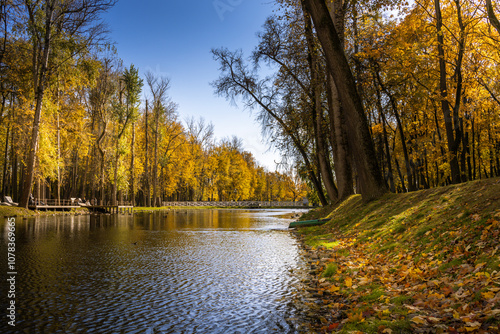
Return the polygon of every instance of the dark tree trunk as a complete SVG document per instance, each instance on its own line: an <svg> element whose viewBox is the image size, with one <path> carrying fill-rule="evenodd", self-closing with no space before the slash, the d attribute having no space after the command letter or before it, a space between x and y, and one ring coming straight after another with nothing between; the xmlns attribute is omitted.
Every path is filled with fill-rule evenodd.
<svg viewBox="0 0 500 334"><path fill-rule="evenodd" d="M448 99L447 75L444 48L444 39L442 27L443 25L440 4L440 0L435 0L436 19L436 23L438 46L439 67L440 81L441 105L444 117L449 152L451 157L449 162L450 164L452 183L456 184L461 182L458 158L458 141L455 137L455 130L458 123L454 116L452 119L452 113ZM457 88L457 94L458 92L458 86Z"/></svg>
<svg viewBox="0 0 500 334"><path fill-rule="evenodd" d="M382 107L381 100L381 95L377 85L374 85L376 91L377 99L377 107L382 119L383 135L384 147L386 152L386 156L388 168L388 175L390 191L394 193L396 192L394 181L394 177L392 165L390 149L388 140L387 129L386 130L387 123L385 115Z"/></svg>
<svg viewBox="0 0 500 334"><path fill-rule="evenodd" d="M338 198L338 191L335 185L329 159L328 150L326 146L325 137L323 130L323 113L321 97L322 86L320 76L318 55L316 49L313 36L313 32L311 24L311 20L307 12L304 7L304 19L305 25L304 29L308 47L308 59L311 76L311 92L312 100L311 113L316 144L316 152L323 182L328 196L331 202L336 202Z"/></svg>
<svg viewBox="0 0 500 334"><path fill-rule="evenodd" d="M385 86L380 77L380 74L377 69L375 71L378 83L383 91L388 97L396 119L397 124L397 128L399 132L401 139L402 148L405 161L405 165L407 174L408 182L408 191L415 191L416 189L413 181L414 179L412 172L411 164L406 143L406 138L405 134L397 106L396 102L393 97Z"/></svg>
<svg viewBox="0 0 500 334"><path fill-rule="evenodd" d="M82 197L87 197L87 198L91 197L91 195L87 193L86 184L87 186L87 180L89 173L89 158L90 157L86 156L85 161L85 168L81 175L77 193L79 197L84 198Z"/></svg>
<svg viewBox="0 0 500 334"><path fill-rule="evenodd" d="M153 182L153 206L155 207L157 206L158 186L158 150L159 128L159 124L160 106L158 105L154 107L155 119L155 132L154 151L154 155L153 176L152 174Z"/></svg>
<svg viewBox="0 0 500 334"><path fill-rule="evenodd" d="M26 167L26 176L23 182L23 188L19 204L20 207L27 208L30 195L33 184L36 159L38 151L38 147L39 131L43 98L44 97L46 76L48 65L50 46L52 37L51 33L52 29L52 22L53 8L47 4L46 8L45 29L43 52L42 58L40 64L40 68L34 67L35 86L35 111L31 136L28 159Z"/></svg>
<svg viewBox="0 0 500 334"><path fill-rule="evenodd" d="M146 99L145 121L145 188L146 188L144 193L146 197L145 200L145 205L148 207L152 206L151 205L150 187L149 178L149 167L148 165L149 161L148 140L148 102Z"/></svg>
<svg viewBox="0 0 500 334"><path fill-rule="evenodd" d="M135 206L135 175L134 171L135 157L135 121L132 125L132 129L131 150L131 157L130 178L130 195L129 195L132 207L133 206Z"/></svg>
<svg viewBox="0 0 500 334"><path fill-rule="evenodd" d="M460 118L460 124L462 136L462 146L463 148L461 154L461 167L462 175L461 179L465 182L470 179L469 175L467 172L467 167L466 163L467 161L467 157L470 153L468 139L469 141L469 134L465 129L464 120ZM469 171L470 173L470 168Z"/></svg>
<svg viewBox="0 0 500 334"><path fill-rule="evenodd" d="M496 29L499 34L500 32L500 23L494 12L494 11L491 0L486 0L486 4L488 16L491 25Z"/></svg>
<svg viewBox="0 0 500 334"><path fill-rule="evenodd" d="M333 81L332 75L328 75L328 96L329 108L330 128L332 140L332 144L334 147L334 158L335 174L337 179L338 193L339 200L345 199L354 193L354 186L351 165L351 159L348 153L348 145L346 140L347 136L345 128L345 123L342 111L342 107L339 99L338 98L338 93Z"/></svg>
<svg viewBox="0 0 500 334"><path fill-rule="evenodd" d="M379 168L373 142L370 133L368 123L361 100L356 88L356 83L353 76L348 62L343 51L342 45L330 16L327 6L323 0L304 0L305 7L311 16L324 51L327 63L335 82L343 108L346 121L351 129L348 133L348 141L353 160L362 185L362 197L366 201L375 199L388 192Z"/></svg>
<svg viewBox="0 0 500 334"><path fill-rule="evenodd" d="M10 124L7 130L5 142L4 159L3 171L2 178L2 186L0 190L1 191L0 196L0 200L4 201L3 200L3 197L6 195L7 185L6 186L7 180L7 176L8 160L9 138L11 130Z"/></svg>
<svg viewBox="0 0 500 334"><path fill-rule="evenodd" d="M338 91L330 70L327 72L327 95L329 106L330 134L333 150L333 155L338 191L338 196L339 200L345 199L354 193L354 184L351 165L351 159L348 150L347 135L346 126ZM344 0L337 0L335 1L327 2L328 10L337 32L342 49L344 49L345 15Z"/></svg>
<svg viewBox="0 0 500 334"><path fill-rule="evenodd" d="M12 193L12 197L15 202L19 201L19 194L18 189L19 191L18 180L18 157L16 153L15 155L15 133L13 133L12 138L11 152L12 162L12 170L11 181L10 185Z"/></svg>

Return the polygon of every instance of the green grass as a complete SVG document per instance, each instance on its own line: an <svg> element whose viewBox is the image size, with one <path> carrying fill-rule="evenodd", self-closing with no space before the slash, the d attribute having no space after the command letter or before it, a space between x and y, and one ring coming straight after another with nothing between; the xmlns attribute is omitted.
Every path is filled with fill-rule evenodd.
<svg viewBox="0 0 500 334"><path fill-rule="evenodd" d="M344 257L346 257L350 255L350 251L349 250L344 248L339 248L341 249L336 250L336 254L339 256Z"/></svg>
<svg viewBox="0 0 500 334"><path fill-rule="evenodd" d="M447 263L441 265L439 268L440 271L445 271L451 268L457 267L457 266L461 265L464 261L463 259L459 258L460 259L455 259Z"/></svg>
<svg viewBox="0 0 500 334"><path fill-rule="evenodd" d="M334 263L329 263L326 267L322 274L322 277L329 278L336 274L338 270L338 266Z"/></svg>
<svg viewBox="0 0 500 334"><path fill-rule="evenodd" d="M392 328L392 333L405 334L414 333L409 320L396 320L392 321L384 320L377 320L379 321L361 322L351 322L346 324L339 333L343 334L346 333L351 333L356 331L360 331L364 333L378 333L380 327L387 328Z"/></svg>
<svg viewBox="0 0 500 334"><path fill-rule="evenodd" d="M83 208L73 209L69 211L48 211L40 210L42 211L37 211L16 207L0 206L0 216L5 218L10 217L29 217L48 216L57 215L80 214L89 214L88 210Z"/></svg>
<svg viewBox="0 0 500 334"><path fill-rule="evenodd" d="M393 230L393 233L397 234L401 234L405 232L406 232L407 228L406 226L402 225L401 225L397 227Z"/></svg>
<svg viewBox="0 0 500 334"><path fill-rule="evenodd" d="M375 289L369 294L360 298L360 301L364 301L366 302L373 301L377 300L383 296L384 296L384 292L378 289Z"/></svg>
<svg viewBox="0 0 500 334"><path fill-rule="evenodd" d="M391 303L397 305L397 306L401 306L404 304L411 304L412 299L413 298L407 295L400 295L402 296L395 297L391 299Z"/></svg>
<svg viewBox="0 0 500 334"><path fill-rule="evenodd" d="M398 243L391 243L383 246L378 249L378 253L392 252L398 245Z"/></svg>
<svg viewBox="0 0 500 334"><path fill-rule="evenodd" d="M350 316L339 333L358 331L366 333L378 333L383 327L392 329L392 333L413 333L415 324L409 321L407 306L426 298L426 290L441 294L440 287L426 286L416 271L422 269L426 274L421 278L438 281L445 276L454 292L459 289L456 282L462 282L471 293L467 303L481 305L485 303L483 293L488 290L478 285L484 279L474 274L474 267L481 265L480 272L500 272L500 250L496 249L500 235L497 221L500 221L500 177L403 194L386 194L380 199L365 203L359 195L352 196L336 207L329 207L308 216L318 218L330 218L329 222L323 225L297 230L305 244L311 246L334 245L335 266L327 263L322 277L335 277L336 284L342 284L347 276L353 279L353 289L345 286L339 292L341 302L352 300L352 304L345 307ZM400 295L387 288L391 283L377 282L377 274L387 279L389 275L401 278L403 282L393 280L392 284L403 286L409 281L415 289ZM374 282L356 287L357 279L366 275L365 268L385 268L369 278ZM387 307L387 313L371 315L373 305ZM449 318L448 326L464 326L460 319ZM353 311L367 313L361 320ZM494 324L500 322L498 317L487 321ZM460 304L451 304L450 308L459 308ZM363 265L359 265L358 259L364 260ZM408 269L407 278L401 277ZM490 307L498 308L498 303Z"/></svg>

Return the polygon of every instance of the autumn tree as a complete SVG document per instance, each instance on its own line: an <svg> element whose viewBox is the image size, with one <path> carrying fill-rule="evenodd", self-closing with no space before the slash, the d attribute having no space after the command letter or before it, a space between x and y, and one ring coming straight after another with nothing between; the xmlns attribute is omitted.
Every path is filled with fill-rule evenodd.
<svg viewBox="0 0 500 334"><path fill-rule="evenodd" d="M351 131L348 132L348 142L354 158L353 160L356 170L360 177L361 190L364 200L371 200L380 196L387 191L387 189L382 177L378 164L362 101L358 93L355 80L351 71L350 66L346 58L338 35L325 2L321 0L304 0L304 7L312 19L319 39L324 51L329 70L335 82L343 108L346 121L351 125Z"/></svg>
<svg viewBox="0 0 500 334"><path fill-rule="evenodd" d="M154 154L152 178L153 182L153 205L158 206L158 197L159 193L158 184L158 166L159 144L160 129L159 127L161 118L165 115L168 115L174 112L176 108L175 104L169 101L168 98L167 92L170 87L170 79L163 77L158 77L150 72L146 72L146 81L153 98L152 103L152 109L154 125L153 129L154 137Z"/></svg>
<svg viewBox="0 0 500 334"><path fill-rule="evenodd" d="M220 78L216 81L212 83L217 94L226 98L232 101L238 97L242 97L249 108L256 108L259 112L258 117L263 124L264 129L278 129L279 133L283 134L283 138L287 139L286 143L292 147L303 160L308 174L322 204L325 205L329 202L325 197L322 185L308 151L308 132L297 131L301 121L293 119L297 113L289 111L297 107L291 99L287 98L280 99L280 85L275 83L269 78L259 79L255 69L253 70L248 67L240 51L232 52L223 48L211 50L215 60L219 61L221 74Z"/></svg>
<svg viewBox="0 0 500 334"><path fill-rule="evenodd" d="M132 131L132 136L130 145L131 149L131 167L129 179L130 179L130 197L133 202L134 200L135 179L134 170L135 148L135 123L138 118L138 109L143 82L140 78L138 70L132 64L130 68L126 68L123 72L120 82L121 82L118 102L115 102L114 111L115 117L118 123L118 129L116 137L116 143L114 181L113 201L115 204L117 200L116 195L117 191L118 175L119 161L123 151L119 148L120 144L120 141L128 129L130 124Z"/></svg>
<svg viewBox="0 0 500 334"><path fill-rule="evenodd" d="M44 0L35 2L27 1L23 2L26 12L26 21L27 33L31 40L33 66L32 67L32 77L35 100L34 101L35 108L27 166L22 195L20 199L19 206L27 208L33 183L35 168L35 162L38 150L38 144L40 123L43 99L48 79L55 74L63 62L50 62L55 46L65 39L68 46L75 43L72 47L71 57L75 57L83 50L98 42L105 30L99 20L99 15L113 6L115 2L114 0L94 0L81 2L76 0L57 1L53 0Z"/></svg>

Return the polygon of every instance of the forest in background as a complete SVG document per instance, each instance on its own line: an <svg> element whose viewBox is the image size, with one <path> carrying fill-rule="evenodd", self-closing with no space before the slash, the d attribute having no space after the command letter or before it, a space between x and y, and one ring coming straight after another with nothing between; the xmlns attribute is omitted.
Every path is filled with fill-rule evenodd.
<svg viewBox="0 0 500 334"><path fill-rule="evenodd" d="M99 14L113 6L115 1L42 1L30 2L1 0L2 28L0 62L1 90L0 133L1 195L11 195L14 201L22 201L26 183L30 184L28 193L39 199L66 199L70 198L95 199L99 203L132 202L136 205L158 206L164 201L301 200L306 194L306 185L292 171L272 172L259 165L251 153L245 150L238 137L220 139L214 138L214 126L202 118L181 120L175 103L169 97L170 79L149 73L141 74L134 65L124 66L118 55L118 51L107 41L105 28L99 20ZM36 145L32 140L35 126L38 132ZM33 168L30 172L30 157L34 153ZM33 181L29 181L29 173L33 173Z"/></svg>
<svg viewBox="0 0 500 334"><path fill-rule="evenodd" d="M220 67L220 77L212 83L216 93L230 100L240 100L256 114L271 145L280 150L288 167L286 172L270 172L259 166L250 153L245 152L237 138L218 140L214 139L212 125L202 120L180 121L174 101L168 98L169 79L147 73L142 77L133 65L125 67L112 47L106 46L106 32L99 20L99 14L114 5L114 1L99 0L31 1L1 0L2 31L0 47L1 104L0 129L2 193L11 195L25 205L29 196L60 198L78 197L103 201L131 200L140 205L156 205L163 200L297 200L307 192L310 199L324 205L342 200L354 193L361 193L367 201L388 191L405 192L500 175L500 109L498 73L499 23L495 16L497 5L489 1L433 0L400 1L386 0L279 0L280 10L267 20L258 34L259 42L250 56L221 47L211 50ZM264 77L262 69L267 66L274 73ZM149 98L141 101L144 91Z"/></svg>

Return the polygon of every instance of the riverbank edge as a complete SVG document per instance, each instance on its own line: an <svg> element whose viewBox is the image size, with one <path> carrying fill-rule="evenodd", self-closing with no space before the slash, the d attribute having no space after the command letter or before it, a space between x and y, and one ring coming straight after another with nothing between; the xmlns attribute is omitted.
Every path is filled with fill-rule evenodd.
<svg viewBox="0 0 500 334"><path fill-rule="evenodd" d="M68 211L53 211L37 210L33 210L12 206L0 206L0 217L8 218L11 217L20 217L27 218L43 216L68 215L83 215L90 214L88 210L83 208L79 208L77 209L73 208Z"/></svg>
<svg viewBox="0 0 500 334"><path fill-rule="evenodd" d="M84 208L72 209L68 211L58 211L32 210L11 206L0 206L0 217L8 218L9 217L24 217L28 218L31 217L46 216L65 215L81 215L92 214L88 210ZM195 210L212 209L230 210L239 209L243 210L251 208L237 207L228 207L206 206L169 206L165 207L133 207L133 213L149 213L161 211ZM266 207L264 208L256 208L261 210L272 209L303 210L303 208L289 207Z"/></svg>
<svg viewBox="0 0 500 334"><path fill-rule="evenodd" d="M499 333L500 323L500 177L403 194L388 194L375 201L365 204L357 194L337 206L325 207L305 213L299 220L330 218L326 225L293 229L304 253L307 277L302 279L304 287L298 302L303 310L303 331L312 333Z"/></svg>

